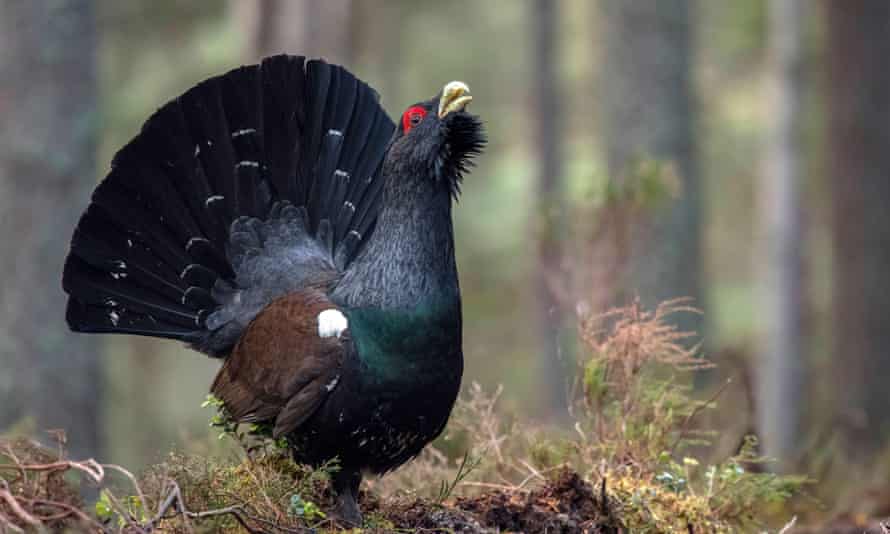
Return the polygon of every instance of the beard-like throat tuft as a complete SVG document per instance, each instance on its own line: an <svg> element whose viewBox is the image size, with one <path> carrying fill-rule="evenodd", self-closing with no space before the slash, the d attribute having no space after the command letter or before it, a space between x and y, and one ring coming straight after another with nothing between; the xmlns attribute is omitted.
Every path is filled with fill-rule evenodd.
<svg viewBox="0 0 890 534"><path fill-rule="evenodd" d="M438 180L445 181L453 197L456 201L460 193L460 186L464 175L475 165L474 158L482 153L487 141L482 121L477 116L464 112L456 112L447 117L444 126L444 142L435 161L434 171Z"/></svg>

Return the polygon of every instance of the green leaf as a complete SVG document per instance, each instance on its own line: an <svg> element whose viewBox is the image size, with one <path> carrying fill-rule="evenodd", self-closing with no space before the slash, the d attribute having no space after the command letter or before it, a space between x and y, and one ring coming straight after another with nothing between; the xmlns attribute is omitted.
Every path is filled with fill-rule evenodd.
<svg viewBox="0 0 890 534"><path fill-rule="evenodd" d="M100 521L105 522L110 521L114 514L114 510L106 491L102 491L99 498L95 504L95 515Z"/></svg>

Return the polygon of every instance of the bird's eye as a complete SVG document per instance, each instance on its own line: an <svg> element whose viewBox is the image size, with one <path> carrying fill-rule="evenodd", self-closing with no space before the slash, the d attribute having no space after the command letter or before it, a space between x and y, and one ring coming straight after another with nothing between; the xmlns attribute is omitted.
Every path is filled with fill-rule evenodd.
<svg viewBox="0 0 890 534"><path fill-rule="evenodd" d="M427 112L422 106L413 106L404 113L402 121L404 133L406 134L415 126L421 123Z"/></svg>

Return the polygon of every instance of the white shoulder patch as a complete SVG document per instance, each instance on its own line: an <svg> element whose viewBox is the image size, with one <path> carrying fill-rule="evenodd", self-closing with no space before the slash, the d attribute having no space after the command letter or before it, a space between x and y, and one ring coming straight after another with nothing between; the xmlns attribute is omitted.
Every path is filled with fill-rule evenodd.
<svg viewBox="0 0 890 534"><path fill-rule="evenodd" d="M320 312L317 317L318 331L319 337L324 338L335 336L339 338L344 331L348 328L348 321L344 314L336 309L327 309Z"/></svg>

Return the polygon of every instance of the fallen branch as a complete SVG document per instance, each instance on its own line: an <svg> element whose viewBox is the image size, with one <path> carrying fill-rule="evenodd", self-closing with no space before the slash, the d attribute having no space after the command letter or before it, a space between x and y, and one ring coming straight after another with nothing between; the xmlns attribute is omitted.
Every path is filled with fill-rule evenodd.
<svg viewBox="0 0 890 534"><path fill-rule="evenodd" d="M0 479L0 499L6 502L11 509L13 513L26 523L35 527L39 527L43 524L39 520L25 510L21 505L18 499L10 493L8 485L5 480Z"/></svg>
<svg viewBox="0 0 890 534"><path fill-rule="evenodd" d="M139 526L145 532L152 532L164 520L181 516L187 523L188 531L192 530L191 526L187 521L191 519L204 519L215 516L230 515L246 530L252 534L262 534L267 531L258 529L250 525L250 522L260 523L275 530L289 534L306 534L314 531L312 529L304 528L296 529L285 527L270 520L253 515L247 512L244 506L239 504L217 509L198 512L189 511L186 507L179 485L173 480L169 480L170 490L167 496L161 503L155 516L151 520ZM176 512L172 515L167 514L172 510Z"/></svg>

